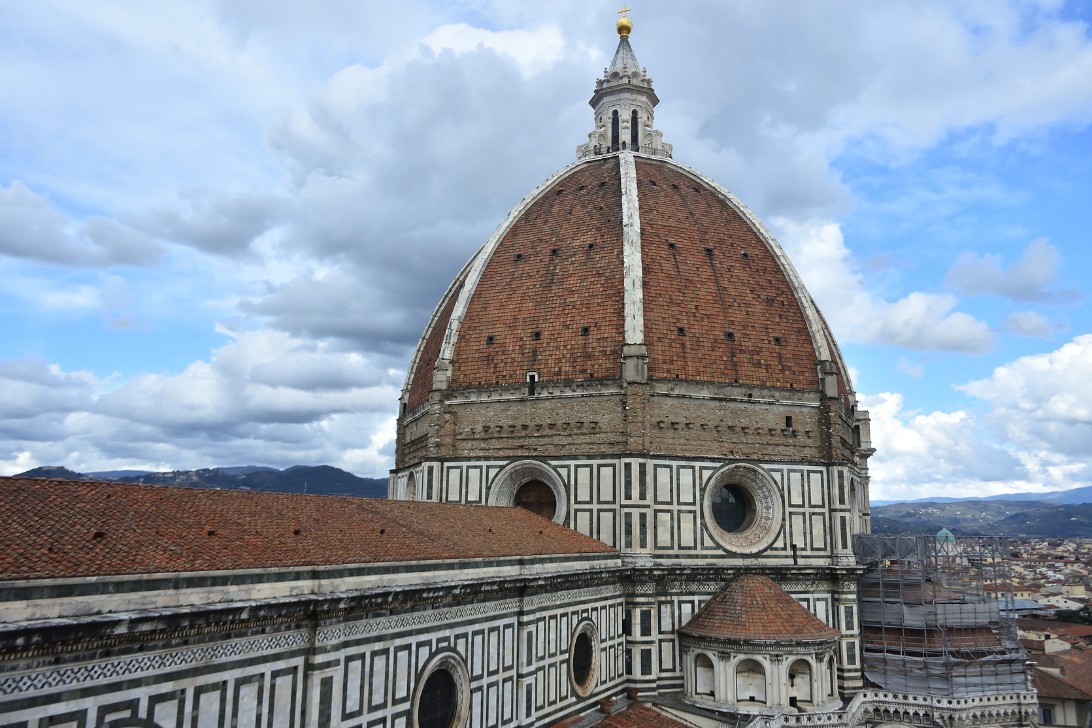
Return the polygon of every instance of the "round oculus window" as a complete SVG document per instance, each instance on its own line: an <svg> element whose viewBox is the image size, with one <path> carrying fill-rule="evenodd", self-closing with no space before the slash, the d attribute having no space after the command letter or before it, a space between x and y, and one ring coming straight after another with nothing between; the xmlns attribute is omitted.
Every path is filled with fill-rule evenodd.
<svg viewBox="0 0 1092 728"><path fill-rule="evenodd" d="M574 632L570 644L569 655L570 679L575 693L581 697L586 697L591 693L596 684L598 676L599 656L598 633L593 623L588 620L580 624Z"/></svg>
<svg viewBox="0 0 1092 728"><path fill-rule="evenodd" d="M521 485L516 492L514 499L514 505L551 520L555 518L557 507L556 499L552 487L539 480L531 480Z"/></svg>
<svg viewBox="0 0 1092 728"><path fill-rule="evenodd" d="M753 522L756 514L755 501L750 491L746 488L734 483L730 483L717 487L712 495L711 508L712 516L719 527L727 533L739 533L747 530Z"/></svg>
<svg viewBox="0 0 1092 728"><path fill-rule="evenodd" d="M735 464L723 467L712 476L704 489L703 512L706 529L712 538L727 551L742 554L757 554L769 547L782 530L782 507L780 490L769 474L760 467L747 464Z"/></svg>
<svg viewBox="0 0 1092 728"><path fill-rule="evenodd" d="M414 694L413 707L413 728L455 728L466 723L469 710L469 674L461 658L453 652L446 652L432 657L420 674Z"/></svg>
<svg viewBox="0 0 1092 728"><path fill-rule="evenodd" d="M418 724L420 728L451 728L456 714L457 702L456 686L454 676L448 671L444 669L439 669L432 672L426 680L423 688L417 708Z"/></svg>
<svg viewBox="0 0 1092 728"><path fill-rule="evenodd" d="M523 508L558 523L564 523L567 511L567 499L564 484L560 477L552 468L538 461L525 460L512 462L498 473L489 486L486 501L488 505Z"/></svg>

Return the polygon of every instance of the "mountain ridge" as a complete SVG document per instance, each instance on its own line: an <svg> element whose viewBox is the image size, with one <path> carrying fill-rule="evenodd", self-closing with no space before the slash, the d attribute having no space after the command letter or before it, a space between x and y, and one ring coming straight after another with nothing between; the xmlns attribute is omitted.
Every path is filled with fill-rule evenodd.
<svg viewBox="0 0 1092 728"><path fill-rule="evenodd" d="M296 465L282 470L265 466L248 465L162 472L148 471L103 471L92 473L80 473L61 466L43 466L21 473L14 477L32 478L36 477L78 481L108 480L114 482L169 486L179 486L294 493L303 493L374 498L386 498L388 481L384 478L363 478L329 465L311 466Z"/></svg>
<svg viewBox="0 0 1092 728"><path fill-rule="evenodd" d="M1053 537L1092 538L1092 503L1064 504L1046 501L975 499L899 503L871 507L873 533L888 534L930 534L946 527L958 535L1000 535L1008 537Z"/></svg>
<svg viewBox="0 0 1092 728"><path fill-rule="evenodd" d="M999 500L1016 501L1039 501L1060 504L1073 504L1092 503L1092 486L1081 486L1071 489L1041 492L1024 492L984 496L949 497L943 496L924 497L912 499L876 500L871 501L872 507L881 507L892 505L911 503L935 503L977 501L995 501Z"/></svg>

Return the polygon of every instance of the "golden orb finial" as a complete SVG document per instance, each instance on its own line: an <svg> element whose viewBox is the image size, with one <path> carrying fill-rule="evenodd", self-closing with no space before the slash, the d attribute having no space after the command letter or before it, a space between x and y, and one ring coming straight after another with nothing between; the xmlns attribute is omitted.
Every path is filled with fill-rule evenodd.
<svg viewBox="0 0 1092 728"><path fill-rule="evenodd" d="M616 28L620 37L628 37L632 30L633 25L631 20L627 16L627 14L630 10L624 3L622 7L618 12L622 16L616 23Z"/></svg>

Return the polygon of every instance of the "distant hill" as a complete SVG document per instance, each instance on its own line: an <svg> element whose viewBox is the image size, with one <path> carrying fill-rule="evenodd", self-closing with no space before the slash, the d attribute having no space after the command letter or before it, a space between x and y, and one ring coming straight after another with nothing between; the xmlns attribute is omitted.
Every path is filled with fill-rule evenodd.
<svg viewBox="0 0 1092 728"><path fill-rule="evenodd" d="M1042 492L1027 492L975 497L931 497L908 500L895 500L891 501L879 500L872 500L872 506L884 506L905 503L949 503L969 501L995 501L999 500L1012 501L1035 501L1056 504L1092 504L1092 486L1085 486L1066 490Z"/></svg>
<svg viewBox="0 0 1092 728"><path fill-rule="evenodd" d="M1062 504L1040 501L1014 500L970 499L958 501L931 501L892 504L872 507L873 533L908 534L935 533L946 526L958 535L999 535L1021 537L1092 537L1092 504Z"/></svg>
<svg viewBox="0 0 1092 728"><path fill-rule="evenodd" d="M72 471L62 466L41 466L20 474L14 477L30 477L47 478L61 480L72 480L76 481L89 479L83 474Z"/></svg>
<svg viewBox="0 0 1092 728"><path fill-rule="evenodd" d="M151 472L137 471L133 474L120 475L125 471L111 471L83 474L58 466L44 466L21 473L18 477L38 477L71 480L109 480L115 482L279 492L385 498L387 493L387 480L383 478L362 478L328 465L316 466L295 466L282 470L260 466L246 466L165 472Z"/></svg>

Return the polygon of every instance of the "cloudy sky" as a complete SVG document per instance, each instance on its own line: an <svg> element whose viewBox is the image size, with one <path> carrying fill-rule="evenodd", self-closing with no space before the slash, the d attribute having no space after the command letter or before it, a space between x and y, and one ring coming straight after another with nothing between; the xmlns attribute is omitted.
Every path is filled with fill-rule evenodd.
<svg viewBox="0 0 1092 728"><path fill-rule="evenodd" d="M328 463L364 476L384 476L392 464L395 407L413 345L446 284L521 196L567 162L593 125L587 98L614 49L616 5L598 0L416 2L241 0L139 3L39 0L0 3L0 428L0 475L52 463L81 471ZM766 220L794 260L839 338L874 424L873 497L892 498L1064 489L1092 483L1092 310L1089 303L1092 215L1092 5L1058 0L647 2L633 4L633 45L661 97L656 121L678 158L726 185Z"/></svg>

